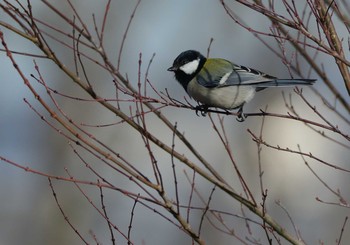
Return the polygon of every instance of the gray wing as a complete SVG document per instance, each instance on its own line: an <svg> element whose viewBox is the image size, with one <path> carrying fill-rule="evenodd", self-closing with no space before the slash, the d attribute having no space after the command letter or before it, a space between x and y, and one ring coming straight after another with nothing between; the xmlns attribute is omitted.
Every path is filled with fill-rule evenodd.
<svg viewBox="0 0 350 245"><path fill-rule="evenodd" d="M279 79L254 69L248 67L236 65L232 64L232 68L228 70L227 67L222 70L220 74L225 74L221 76L209 75L207 72L204 76L198 75L197 78L198 83L205 87L211 88L215 87L236 86L254 86L258 90L260 90L269 87L284 86L307 85L311 85L317 80L313 79Z"/></svg>
<svg viewBox="0 0 350 245"><path fill-rule="evenodd" d="M215 87L236 86L242 86L246 85L253 86L259 86L259 85L263 86L263 84L274 82L275 84L276 78L268 75L257 70L253 69L244 66L232 65L231 69L224 68L217 73L224 74L220 76L216 76L212 74L205 72L205 74L201 74L201 73L197 75L197 79L198 83L205 87L211 88Z"/></svg>

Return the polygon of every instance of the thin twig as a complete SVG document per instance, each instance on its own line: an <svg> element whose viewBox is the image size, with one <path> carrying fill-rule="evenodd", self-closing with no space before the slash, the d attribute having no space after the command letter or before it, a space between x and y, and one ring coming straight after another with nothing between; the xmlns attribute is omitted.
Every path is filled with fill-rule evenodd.
<svg viewBox="0 0 350 245"><path fill-rule="evenodd" d="M115 236L114 238L114 233L112 229L111 223L108 221L110 220L108 215L107 212L106 207L104 201L103 188L100 186L99 185L100 195L101 204L104 215L107 219L107 223L108 227L111 237L112 244L115 245L116 243ZM130 240L130 239L129 235L128 238L128 244ZM100 183L99 179L98 182L99 183Z"/></svg>
<svg viewBox="0 0 350 245"><path fill-rule="evenodd" d="M339 237L337 240L337 245L340 245L341 243L342 238L344 233L345 227L348 220L348 216L346 216L343 224L341 230Z"/></svg>
<svg viewBox="0 0 350 245"><path fill-rule="evenodd" d="M128 245L131 245L131 232L132 226L134 215L135 210L136 206L137 202L138 204L138 199L140 195L138 193L138 195L135 200L131 211L130 220L128 228L128 235L127 233L128 241Z"/></svg>
<svg viewBox="0 0 350 245"><path fill-rule="evenodd" d="M61 205L58 200L57 195L55 191L50 177L48 179L50 188L51 188L53 196L58 207L65 220L72 229L86 245L90 244L84 239L84 238L78 230L71 222L69 218L65 213Z"/></svg>

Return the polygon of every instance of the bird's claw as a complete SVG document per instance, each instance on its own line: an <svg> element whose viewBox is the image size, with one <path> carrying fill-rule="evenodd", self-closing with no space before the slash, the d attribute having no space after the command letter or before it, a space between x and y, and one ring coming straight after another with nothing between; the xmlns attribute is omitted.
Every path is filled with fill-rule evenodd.
<svg viewBox="0 0 350 245"><path fill-rule="evenodd" d="M246 116L243 112L243 107L244 106L240 107L237 113L237 115L236 119L238 122L242 122L245 121L246 117Z"/></svg>
<svg viewBox="0 0 350 245"><path fill-rule="evenodd" d="M199 105L195 107L195 111L197 116L201 116L205 117L207 115L209 106L204 105ZM237 112L237 116L236 119L238 122L242 122L245 121L246 117L246 116L243 112L243 106L241 106ZM229 113L226 109L226 113L229 114Z"/></svg>
<svg viewBox="0 0 350 245"><path fill-rule="evenodd" d="M196 111L196 115L198 116L202 115L201 116L205 117L206 116L208 112L207 109L208 111L208 106L203 105L199 105L195 107ZM200 115L199 114L200 111Z"/></svg>

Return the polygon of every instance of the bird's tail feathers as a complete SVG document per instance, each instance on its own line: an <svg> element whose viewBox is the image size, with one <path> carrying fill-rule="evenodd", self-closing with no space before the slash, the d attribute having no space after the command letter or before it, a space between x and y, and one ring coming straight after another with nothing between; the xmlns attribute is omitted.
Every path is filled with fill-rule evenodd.
<svg viewBox="0 0 350 245"><path fill-rule="evenodd" d="M305 85L312 85L315 83L316 79L276 79L272 80L269 80L261 83L259 87L263 88L270 87L277 87L275 86L282 87L286 86Z"/></svg>
<svg viewBox="0 0 350 245"><path fill-rule="evenodd" d="M278 84L284 85L282 84L289 85L298 85L296 84L303 85L311 85L315 83L316 79L276 79Z"/></svg>

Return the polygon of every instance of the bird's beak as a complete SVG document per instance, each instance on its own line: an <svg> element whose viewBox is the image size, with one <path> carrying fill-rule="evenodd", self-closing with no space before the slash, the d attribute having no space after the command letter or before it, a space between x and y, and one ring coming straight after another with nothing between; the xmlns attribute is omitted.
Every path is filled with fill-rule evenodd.
<svg viewBox="0 0 350 245"><path fill-rule="evenodd" d="M169 68L168 67L167 71L175 72L178 68L173 66Z"/></svg>

